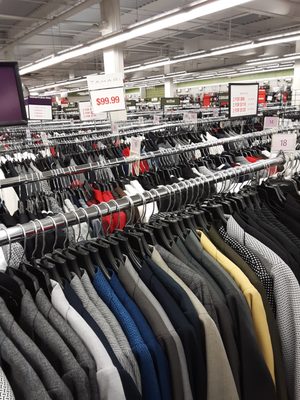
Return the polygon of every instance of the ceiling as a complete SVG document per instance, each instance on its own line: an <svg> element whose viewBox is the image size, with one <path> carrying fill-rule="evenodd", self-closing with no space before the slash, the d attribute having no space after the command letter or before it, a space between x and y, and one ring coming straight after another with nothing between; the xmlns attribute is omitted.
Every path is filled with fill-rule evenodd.
<svg viewBox="0 0 300 400"><path fill-rule="evenodd" d="M270 35L300 29L300 0L254 0L244 5L209 15L205 18L197 19L166 29L128 41L123 47L125 67L167 57L172 57L201 50L205 50ZM101 16L100 0L0 0L0 60L16 60L22 66L82 43L101 38L102 32L105 22ZM102 51L94 53L66 61L60 64L40 70L21 77L27 86L32 87L52 82L103 71L103 60ZM295 42L265 47L203 59L184 62L172 65L171 71L206 71L244 63L247 59L295 53ZM162 13L192 3L187 0L120 0L121 22L123 29L130 25L158 15ZM127 79L160 74L164 72L164 67L158 67L151 70L133 72L126 75Z"/></svg>

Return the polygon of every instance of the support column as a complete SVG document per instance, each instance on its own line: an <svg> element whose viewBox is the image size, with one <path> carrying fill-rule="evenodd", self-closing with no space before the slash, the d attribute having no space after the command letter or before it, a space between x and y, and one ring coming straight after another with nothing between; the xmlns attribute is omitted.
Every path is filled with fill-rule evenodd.
<svg viewBox="0 0 300 400"><path fill-rule="evenodd" d="M292 88L292 105L297 106L298 110L300 107L300 60L296 60L294 66L294 72ZM300 51L300 41L297 41L296 44L295 49L295 53L299 53Z"/></svg>
<svg viewBox="0 0 300 400"><path fill-rule="evenodd" d="M100 0L101 18L102 31L103 35L107 35L121 30L120 0ZM124 79L124 65L123 50L121 46L115 46L103 50L104 72L107 74L119 72L123 74ZM115 116L123 114L126 120L126 111L115 111L110 113L113 121Z"/></svg>
<svg viewBox="0 0 300 400"><path fill-rule="evenodd" d="M175 97L176 95L176 85L174 83L172 78L170 78L165 80L165 86L164 84L165 90L165 97Z"/></svg>
<svg viewBox="0 0 300 400"><path fill-rule="evenodd" d="M176 86L173 81L173 78L167 78L166 80L165 78L164 91L165 92L164 95L166 97L175 97L176 95ZM167 74L171 73L171 65L165 65L164 68L164 73Z"/></svg>

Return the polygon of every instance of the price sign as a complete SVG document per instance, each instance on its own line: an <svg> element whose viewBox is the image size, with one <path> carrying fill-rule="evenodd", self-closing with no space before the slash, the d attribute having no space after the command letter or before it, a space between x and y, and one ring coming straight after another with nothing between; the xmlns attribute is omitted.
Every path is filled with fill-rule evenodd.
<svg viewBox="0 0 300 400"><path fill-rule="evenodd" d="M155 124L159 124L160 122L160 116L158 115L154 115L153 119L153 123Z"/></svg>
<svg viewBox="0 0 300 400"><path fill-rule="evenodd" d="M229 83L229 117L232 118L238 117L253 116L257 115L258 111L258 84L251 84Z"/></svg>
<svg viewBox="0 0 300 400"><path fill-rule="evenodd" d="M279 122L279 117L277 116L272 116L268 117L264 117L264 130L267 129L278 128Z"/></svg>
<svg viewBox="0 0 300 400"><path fill-rule="evenodd" d="M142 117L138 117L138 120L139 124L143 124L144 122L144 118Z"/></svg>
<svg viewBox="0 0 300 400"><path fill-rule="evenodd" d="M191 112L184 112L183 114L183 118L184 122L191 124L197 124L197 113Z"/></svg>
<svg viewBox="0 0 300 400"><path fill-rule="evenodd" d="M285 133L281 134L273 134L272 136L271 153L275 153L276 154L280 151L282 151L286 153L294 153L296 148L297 138L297 134L295 133Z"/></svg>
<svg viewBox="0 0 300 400"><path fill-rule="evenodd" d="M125 108L125 104L124 91L122 87L119 88L116 88L96 90L90 92L92 109L94 113L98 114L97 113L113 111L124 110Z"/></svg>
<svg viewBox="0 0 300 400"><path fill-rule="evenodd" d="M107 119L107 114L105 113L101 113L95 114L92 109L91 105L92 104L88 101L84 102L79 102L79 109L80 119L81 121L98 120L103 120Z"/></svg>
<svg viewBox="0 0 300 400"><path fill-rule="evenodd" d="M220 109L216 108L214 109L213 110L213 117L218 117L219 115L219 110Z"/></svg>

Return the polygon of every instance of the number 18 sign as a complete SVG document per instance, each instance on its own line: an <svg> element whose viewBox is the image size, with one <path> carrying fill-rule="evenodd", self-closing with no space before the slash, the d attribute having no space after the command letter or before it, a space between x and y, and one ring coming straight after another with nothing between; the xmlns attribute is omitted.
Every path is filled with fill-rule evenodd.
<svg viewBox="0 0 300 400"><path fill-rule="evenodd" d="M124 91L122 87L116 88L96 90L90 92L92 109L94 113L99 114L97 113L103 112L116 111L125 109Z"/></svg>
<svg viewBox="0 0 300 400"><path fill-rule="evenodd" d="M288 153L294 153L296 148L297 138L297 134L295 133L285 133L281 134L273 134L272 136L271 153L276 153L276 154L280 151L282 151Z"/></svg>

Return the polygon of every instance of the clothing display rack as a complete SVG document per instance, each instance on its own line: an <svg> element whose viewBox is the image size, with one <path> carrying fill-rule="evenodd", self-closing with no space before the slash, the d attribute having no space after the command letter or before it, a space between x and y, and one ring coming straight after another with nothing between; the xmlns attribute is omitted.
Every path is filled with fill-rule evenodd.
<svg viewBox="0 0 300 400"><path fill-rule="evenodd" d="M134 128L130 126L128 127L129 132L119 132L115 134L109 133L111 134L101 136L85 138L82 142L89 142L97 140L103 140L122 137L136 135L141 135L169 128L174 128L179 126L190 126L194 124L181 121L179 121L175 123L166 123L148 127L142 128L141 129L141 125L137 125L138 129L131 132L129 128ZM6 145L13 145L14 147L10 149L4 149L0 150L0 154L6 153L19 150L27 150L34 149L51 147L59 145L68 144L80 144L80 141L68 141L64 142L40 143L31 145L29 144L24 145L24 143L11 142L6 143ZM95 131L90 133L90 135L95 135L99 134L102 135L103 131ZM62 139L63 137L59 137L53 136L50 140ZM73 137L77 135L70 135L64 137L68 137ZM216 122L211 120L209 122L211 123ZM88 134L84 134L81 136L85 136ZM40 141L42 139L35 139Z"/></svg>
<svg viewBox="0 0 300 400"><path fill-rule="evenodd" d="M95 206L88 207L84 211L80 210L62 215L54 215L51 219L47 218L40 220L38 224L27 223L22 225L0 230L0 246L23 240L25 235L31 237L41 234L55 228L66 228L84 222L98 218L102 218L107 215L137 206L144 205L151 202L159 201L160 199L188 189L190 186L195 187L202 186L206 184L221 182L228 179L235 178L264 170L273 166L277 166L285 164L286 160L282 154L277 157L272 159L257 162L249 166L244 166L233 168L217 173L210 177L204 178L194 178L171 185L159 187L151 191L146 191L141 195L136 195L122 198L106 203L102 203ZM300 158L300 153L298 152L293 160Z"/></svg>
<svg viewBox="0 0 300 400"><path fill-rule="evenodd" d="M195 143L189 145L185 145L172 149L168 149L158 150L143 154L139 157L124 157L111 160L104 163L100 162L93 163L47 171L39 174L36 173L9 178L0 180L0 188L12 187L21 185L22 184L31 183L58 177L84 173L95 170L113 167L138 161L147 160L160 157L175 155L191 151L209 148L211 147L229 144L242 141L249 139L256 139L268 137L275 133L299 129L300 127L297 123L291 128L284 127L280 129L275 128L236 136L222 139L216 139L215 141Z"/></svg>

